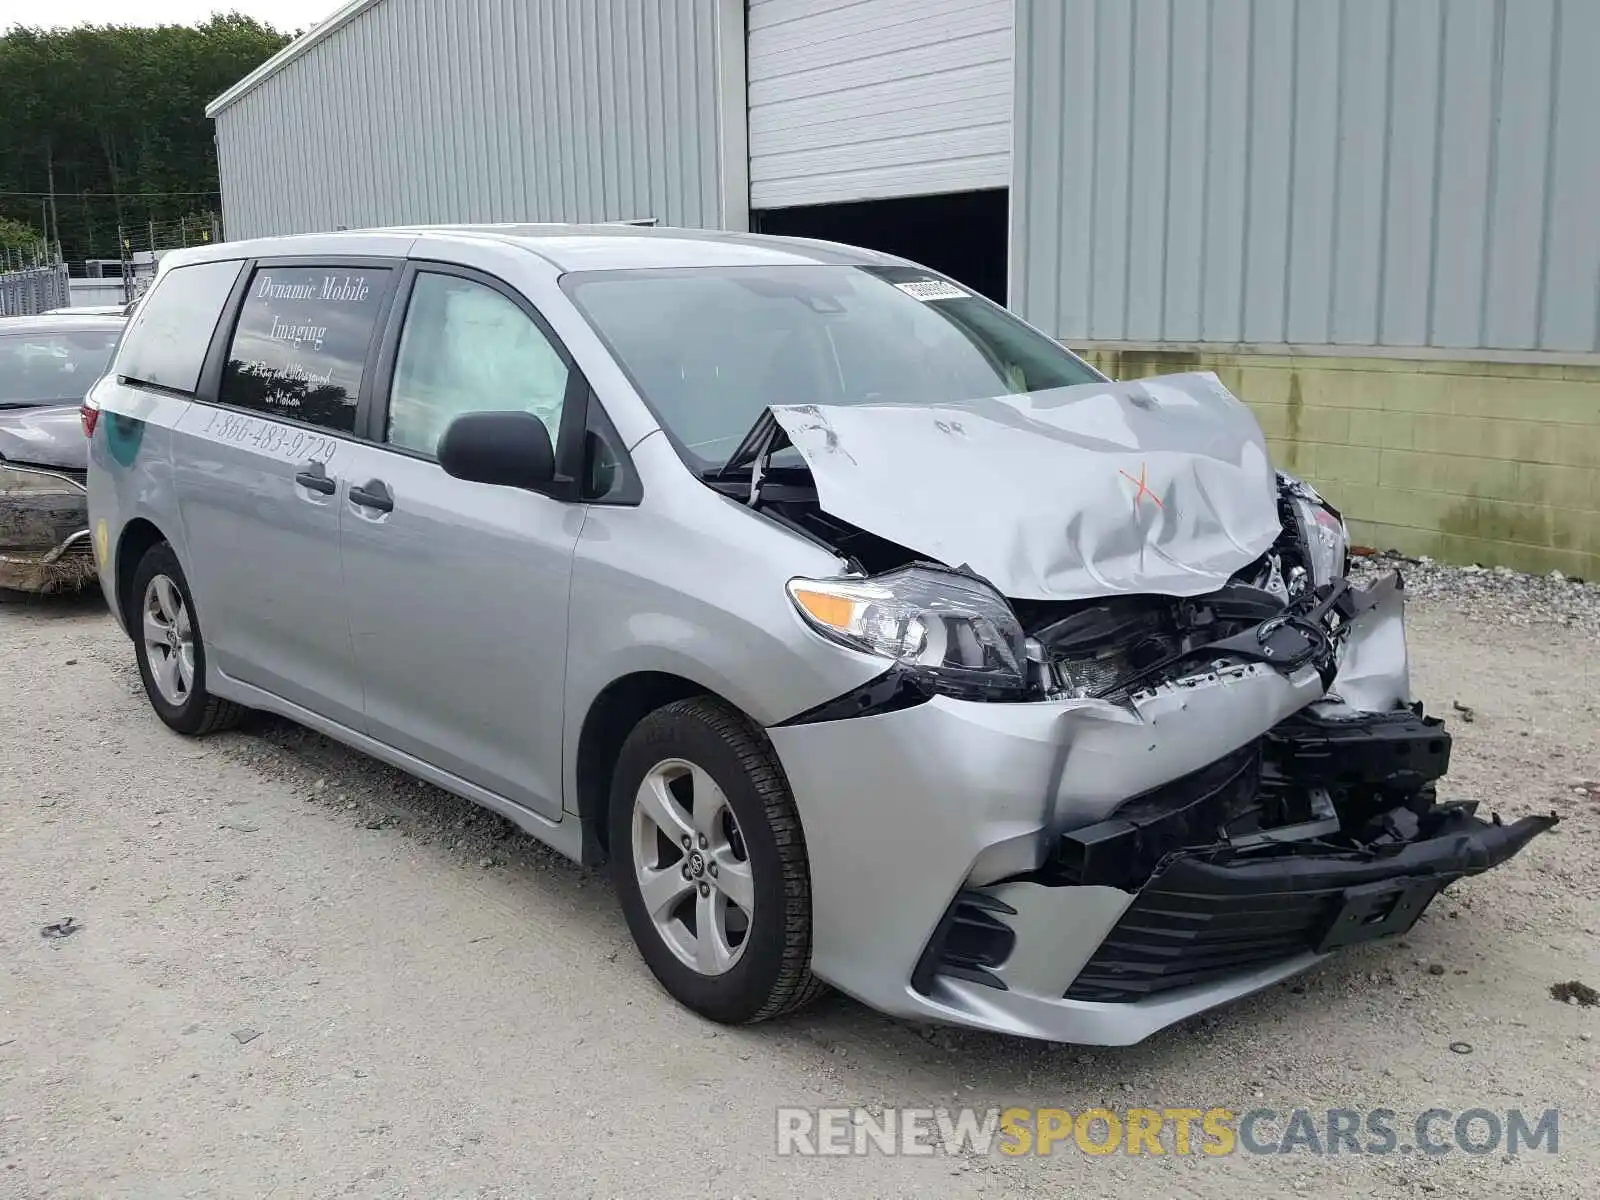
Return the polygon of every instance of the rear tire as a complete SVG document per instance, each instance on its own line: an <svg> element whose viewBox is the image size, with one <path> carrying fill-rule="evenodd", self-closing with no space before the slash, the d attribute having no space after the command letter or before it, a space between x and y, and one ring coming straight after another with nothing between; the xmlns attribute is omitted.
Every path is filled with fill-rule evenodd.
<svg viewBox="0 0 1600 1200"><path fill-rule="evenodd" d="M130 592L130 622L140 674L150 703L164 723L178 733L196 737L236 726L245 710L235 703L211 696L205 685L206 667L204 644L190 589L171 544L162 541L149 549L136 567Z"/></svg>
<svg viewBox="0 0 1600 1200"><path fill-rule="evenodd" d="M811 974L811 914L809 866L800 822L780 764L768 740L737 710L708 696L671 702L645 717L625 740L614 777L609 812L610 862L631 934L655 978L678 1001L711 1020L727 1024L753 1023L794 1011L821 994L825 986Z"/></svg>

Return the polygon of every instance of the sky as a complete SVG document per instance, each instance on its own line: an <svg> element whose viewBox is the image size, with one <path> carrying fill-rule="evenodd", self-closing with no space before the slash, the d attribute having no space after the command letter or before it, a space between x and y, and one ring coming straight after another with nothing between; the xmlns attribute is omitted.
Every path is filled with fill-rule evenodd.
<svg viewBox="0 0 1600 1200"><path fill-rule="evenodd" d="M304 29L314 25L340 7L344 0L47 0L0 0L0 32L17 25L71 26L81 24L190 24L204 20L214 11L237 11L281 30Z"/></svg>

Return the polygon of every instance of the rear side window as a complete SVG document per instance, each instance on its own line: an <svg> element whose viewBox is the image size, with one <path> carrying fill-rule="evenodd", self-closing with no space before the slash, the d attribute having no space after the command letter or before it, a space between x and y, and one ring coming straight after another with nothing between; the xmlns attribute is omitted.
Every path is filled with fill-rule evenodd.
<svg viewBox="0 0 1600 1200"><path fill-rule="evenodd" d="M47 328L13 333L0 321L0 409L38 404L77 402L106 369L118 334L115 330L51 330Z"/></svg>
<svg viewBox="0 0 1600 1200"><path fill-rule="evenodd" d="M221 312L243 266L241 261L217 261L170 268L141 302L127 327L115 368L120 378L193 394Z"/></svg>
<svg viewBox="0 0 1600 1200"><path fill-rule="evenodd" d="M259 265L248 283L229 349L218 398L221 403L349 434L354 432L357 406L368 349L391 284L392 271L381 267L283 266Z"/></svg>

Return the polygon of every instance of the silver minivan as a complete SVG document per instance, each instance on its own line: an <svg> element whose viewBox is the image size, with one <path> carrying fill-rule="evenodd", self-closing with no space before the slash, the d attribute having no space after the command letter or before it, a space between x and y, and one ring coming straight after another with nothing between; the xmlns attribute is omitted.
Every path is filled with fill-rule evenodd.
<svg viewBox="0 0 1600 1200"><path fill-rule="evenodd" d="M82 417L90 436L89 508L97 568L159 718L184 735L227 728L246 708L277 712L492 809L576 860L611 863L629 927L648 966L672 996L718 1022L750 1022L793 1010L828 984L894 1014L1050 1039L1118 1045L1300 971L1339 946L1406 931L1441 888L1511 857L1554 818L1492 823L1435 795L1452 743L1410 694L1399 577L1351 583L1343 520L1310 486L1274 470L1252 414L1208 372L1117 384L1000 307L914 262L828 243L628 226L394 229L269 239L172 252Z"/></svg>

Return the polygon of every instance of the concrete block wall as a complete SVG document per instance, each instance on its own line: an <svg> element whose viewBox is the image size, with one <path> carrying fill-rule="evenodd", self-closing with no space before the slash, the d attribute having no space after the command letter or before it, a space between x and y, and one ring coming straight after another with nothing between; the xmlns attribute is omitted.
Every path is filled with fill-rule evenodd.
<svg viewBox="0 0 1600 1200"><path fill-rule="evenodd" d="M1458 563L1477 563L1542 573L1555 569L1586 580L1600 579L1600 366L1209 351L1204 348L1142 349L1095 346L1079 351L1113 379L1208 369L1257 413L1279 467L1312 481L1346 515L1355 543Z"/></svg>

